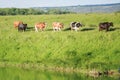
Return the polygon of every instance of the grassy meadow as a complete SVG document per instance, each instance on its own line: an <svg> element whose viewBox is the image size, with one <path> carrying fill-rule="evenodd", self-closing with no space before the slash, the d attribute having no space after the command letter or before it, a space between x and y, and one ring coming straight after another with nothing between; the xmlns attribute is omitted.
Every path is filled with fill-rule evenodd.
<svg viewBox="0 0 120 80"><path fill-rule="evenodd" d="M10 62L14 64L15 63L24 63L28 64L30 63L39 64L39 66L43 65L48 67L51 66L55 67L72 68L93 69L93 68L100 69L116 69L120 68L120 18L120 14L113 14L115 13L108 14L104 14L98 13L100 14L75 14L55 15L28 15L24 16L20 15L16 16L0 16L0 62ZM114 22L114 27L111 27L110 31L107 32L105 31L98 32L98 25L100 22L104 22L105 21ZM18 30L13 27L13 22L18 20L28 24L28 28L26 32L18 32ZM69 26L70 22L71 22L74 21L80 22L85 25L77 32L74 31L66 30ZM46 22L47 24L45 31L41 32L42 31L36 32L34 30L34 24L37 22ZM56 32L52 31L52 22L56 22L56 21L64 23L64 27L62 31Z"/></svg>

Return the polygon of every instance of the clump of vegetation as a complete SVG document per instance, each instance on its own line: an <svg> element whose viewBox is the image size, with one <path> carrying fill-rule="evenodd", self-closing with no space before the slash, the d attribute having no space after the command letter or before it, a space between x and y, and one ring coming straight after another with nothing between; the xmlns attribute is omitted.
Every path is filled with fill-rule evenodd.
<svg viewBox="0 0 120 80"><path fill-rule="evenodd" d="M48 14L64 14L73 13L69 11L64 11L56 9L53 9L46 11L38 9L28 8L0 8L0 15L35 15Z"/></svg>

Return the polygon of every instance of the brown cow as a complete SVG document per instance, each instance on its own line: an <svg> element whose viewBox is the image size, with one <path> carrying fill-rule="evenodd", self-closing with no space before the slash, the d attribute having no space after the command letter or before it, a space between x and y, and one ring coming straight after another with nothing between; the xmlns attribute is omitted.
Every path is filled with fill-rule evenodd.
<svg viewBox="0 0 120 80"><path fill-rule="evenodd" d="M37 33L39 28L40 29L43 31L46 26L46 23L44 22L38 22L40 23L36 23L35 26L35 30Z"/></svg>
<svg viewBox="0 0 120 80"><path fill-rule="evenodd" d="M22 24L22 23L18 25L18 31L25 31L27 27L27 24Z"/></svg>
<svg viewBox="0 0 120 80"><path fill-rule="evenodd" d="M12 24L14 24L14 28L16 28L20 25L18 24L23 24L23 22L21 21L16 21Z"/></svg>
<svg viewBox="0 0 120 80"><path fill-rule="evenodd" d="M99 23L99 31L104 30L108 31L111 25L112 26L113 26L113 22L102 22L104 23Z"/></svg>
<svg viewBox="0 0 120 80"><path fill-rule="evenodd" d="M62 27L63 28L64 28L63 25L64 27L63 23L57 22L53 22L52 24L54 32L55 31L60 31Z"/></svg>

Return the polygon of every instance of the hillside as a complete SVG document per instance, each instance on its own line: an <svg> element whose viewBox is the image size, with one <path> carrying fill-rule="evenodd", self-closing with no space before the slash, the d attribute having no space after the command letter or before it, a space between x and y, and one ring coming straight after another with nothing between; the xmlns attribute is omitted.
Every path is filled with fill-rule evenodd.
<svg viewBox="0 0 120 80"><path fill-rule="evenodd" d="M62 67L67 68L67 67L71 68L92 69L94 68L99 69L118 69L120 66L120 37L120 18L119 20L120 14L116 14L112 13L114 14L75 14L55 15L37 15L19 16L21 15L15 16L0 16L0 45L0 62L24 63L28 64L32 63L37 64L39 64L39 66L52 67ZM103 22L104 21L111 21L114 23L114 27L111 27L110 31L107 32L103 31L99 32L97 27L99 22ZM17 20L23 21L23 22L28 24L28 28L26 32L18 32L18 30L13 27L13 22ZM69 23L73 21L80 21L84 24L86 24L77 32L68 30L64 31L69 27ZM43 21L47 23L47 26L43 32L39 31L38 33L34 31L34 24L39 21ZM64 23L64 29L61 30L63 31L56 32L52 31L52 22L53 22L56 21Z"/></svg>
<svg viewBox="0 0 120 80"><path fill-rule="evenodd" d="M112 4L103 4L99 5L101 4L97 5L83 5L71 6L57 7L34 7L34 9L38 9L46 11L53 9L58 9L64 11L69 11L79 13L93 13L98 12L105 13L109 13L113 12L120 11L120 3L116 3Z"/></svg>

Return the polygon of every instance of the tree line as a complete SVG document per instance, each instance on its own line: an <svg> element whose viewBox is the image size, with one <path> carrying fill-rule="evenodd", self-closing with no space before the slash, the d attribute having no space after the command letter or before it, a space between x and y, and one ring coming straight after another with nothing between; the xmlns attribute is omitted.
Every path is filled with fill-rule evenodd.
<svg viewBox="0 0 120 80"><path fill-rule="evenodd" d="M51 9L46 11L38 9L28 8L29 9L23 8L0 8L0 15L34 15L47 14L65 14L74 13L69 11L64 11L57 9Z"/></svg>

